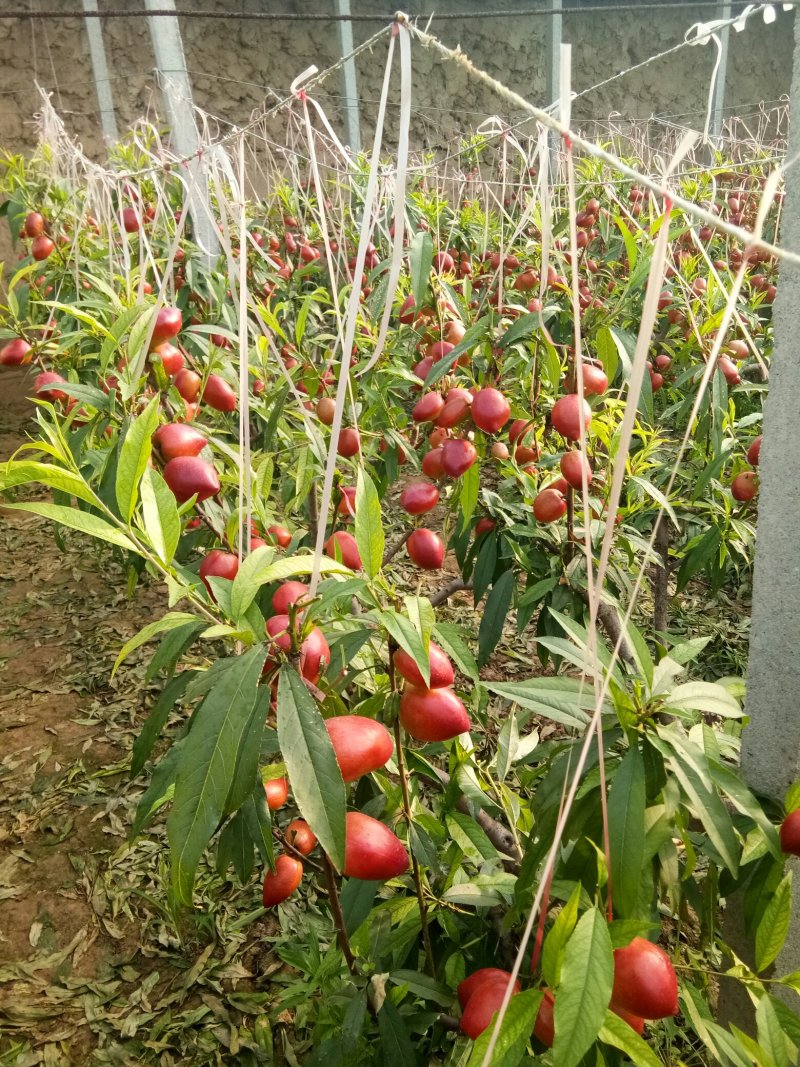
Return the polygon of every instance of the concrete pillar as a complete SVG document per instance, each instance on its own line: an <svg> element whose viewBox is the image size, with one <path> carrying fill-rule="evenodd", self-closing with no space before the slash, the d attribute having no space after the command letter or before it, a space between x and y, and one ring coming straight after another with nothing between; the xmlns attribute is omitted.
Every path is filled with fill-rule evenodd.
<svg viewBox="0 0 800 1067"><path fill-rule="evenodd" d="M350 58L342 66L343 110L346 131L345 142L355 155L361 151L359 109L355 58ZM336 14L343 17L337 22L341 56L350 55L354 47L353 41L352 22L345 19L351 15L351 0L335 0Z"/></svg>
<svg viewBox="0 0 800 1067"><path fill-rule="evenodd" d="M730 32L731 26L727 25L718 32L720 43L719 63L715 77L711 131L713 137L717 138L721 135L724 118L724 106ZM731 20L731 0L721 0L718 16L720 20Z"/></svg>
<svg viewBox="0 0 800 1067"><path fill-rule="evenodd" d="M107 143L115 143L118 139L118 134L114 109L112 89L107 66L102 30L102 24L100 18L90 17L84 20L90 51L103 135ZM94 13L98 11L97 0L82 0L85 13Z"/></svg>
<svg viewBox="0 0 800 1067"><path fill-rule="evenodd" d="M757 792L782 802L789 785L800 776L800 464L794 458L797 454L797 399L800 394L800 352L797 345L800 267L784 261L781 265L778 295L774 305L774 354L771 366L769 394L764 408L763 437L759 469L760 485L746 710L751 720L743 735L742 770L747 783ZM800 864L794 878L793 920L787 942L775 965L776 974L786 974L800 968ZM795 40L787 159L795 158L800 150L800 20L795 20ZM781 230L781 246L794 251L800 250L800 185L788 180Z"/></svg>
<svg viewBox="0 0 800 1067"><path fill-rule="evenodd" d="M193 222L194 240L210 259L216 257L219 247L210 211L207 179L197 155L200 143L194 115L191 85L186 67L177 12L175 17L167 16L152 17L148 19L165 111L170 127L173 146L177 154L183 157L192 157L185 170L184 176L188 184L187 203ZM145 0L145 6L148 11L175 10L174 0Z"/></svg>

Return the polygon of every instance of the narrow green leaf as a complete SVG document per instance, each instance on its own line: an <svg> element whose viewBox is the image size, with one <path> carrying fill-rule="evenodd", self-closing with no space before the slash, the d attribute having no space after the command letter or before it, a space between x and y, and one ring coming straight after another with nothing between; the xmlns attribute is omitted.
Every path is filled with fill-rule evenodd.
<svg viewBox="0 0 800 1067"><path fill-rule="evenodd" d="M435 622L435 612L429 600L423 596L406 596L404 601L408 617L422 640L423 647L427 653Z"/></svg>
<svg viewBox="0 0 800 1067"><path fill-rule="evenodd" d="M577 923L581 892L581 885L577 884L566 904L562 907L544 941L541 959L542 974L550 987L555 988L559 985L564 954L566 945L574 930Z"/></svg>
<svg viewBox="0 0 800 1067"><path fill-rule="evenodd" d="M594 709L595 702L592 685L582 684L580 679L565 677L541 677L513 683L483 682L487 689L538 715L572 728L582 730L590 719L586 712Z"/></svg>
<svg viewBox="0 0 800 1067"><path fill-rule="evenodd" d="M159 695L133 744L131 768L131 774L133 778L141 771L165 725L177 701L183 694L187 684L192 675L191 671L183 671L169 681Z"/></svg>
<svg viewBox="0 0 800 1067"><path fill-rule="evenodd" d="M166 484L161 474L154 469L146 466L141 480L140 489L142 505L143 526L151 545L160 559L167 564L172 563L181 535L181 523L177 508L175 497Z"/></svg>
<svg viewBox="0 0 800 1067"><path fill-rule="evenodd" d="M266 653L265 647L261 645L240 656L236 665L224 674L196 711L191 729L185 741L177 776L172 809L166 823L172 861L171 882L175 901L190 906L196 867L223 814L235 772L241 738L247 728L258 693L258 685Z"/></svg>
<svg viewBox="0 0 800 1067"><path fill-rule="evenodd" d="M513 596L515 585L515 576L513 570L509 569L503 573L495 583L488 597L479 627L478 638L478 664L482 666L486 664L500 639Z"/></svg>
<svg viewBox="0 0 800 1067"><path fill-rule="evenodd" d="M635 238L633 234L624 221L621 216L615 214L613 218L622 236L625 246L628 260L629 272L631 272L635 269L638 256L638 247Z"/></svg>
<svg viewBox="0 0 800 1067"><path fill-rule="evenodd" d="M18 460L20 461L10 461L0 467L0 492L19 485L37 483L70 495L96 506L98 502L94 493L81 476L57 466L39 462Z"/></svg>
<svg viewBox="0 0 800 1067"><path fill-rule="evenodd" d="M480 471L479 466L476 462L462 475L458 499L462 517L462 529L466 527L475 511L478 502L480 486Z"/></svg>
<svg viewBox="0 0 800 1067"><path fill-rule="evenodd" d="M417 232L411 240L408 252L412 287L415 307L418 311L423 307L429 281L430 272L433 262L434 251L433 242L429 232L422 230Z"/></svg>
<svg viewBox="0 0 800 1067"><path fill-rule="evenodd" d="M336 868L340 871L344 868L346 795L344 785L328 732L316 703L296 671L288 665L283 665L279 673L277 708L278 738L295 799L301 812Z"/></svg>
<svg viewBox="0 0 800 1067"><path fill-rule="evenodd" d="M624 1020L612 1012L608 1011L599 1033L600 1040L605 1044L617 1049L625 1054L636 1067L662 1067L662 1061L651 1049L639 1034Z"/></svg>
<svg viewBox="0 0 800 1067"><path fill-rule="evenodd" d="M537 311L520 315L500 338L498 343L499 347L504 349L519 341L530 339L534 334L538 334L541 330L540 321L540 315ZM542 320L546 323L553 317L557 309L553 306L547 306L541 313Z"/></svg>
<svg viewBox="0 0 800 1067"><path fill-rule="evenodd" d="M414 1067L418 1062L411 1034L403 1018L390 999L386 999L377 1015L381 1049L381 1067Z"/></svg>
<svg viewBox="0 0 800 1067"><path fill-rule="evenodd" d="M788 871L780 883L765 910L756 930L755 943L756 970L762 972L774 962L783 947L791 923L792 907L792 872Z"/></svg>
<svg viewBox="0 0 800 1067"><path fill-rule="evenodd" d="M707 759L702 751L685 740L681 740L680 747L669 760L670 766L681 787L695 816L701 820L710 840L733 875L738 872L738 844L730 814L713 785ZM666 740L674 741L665 730L662 734Z"/></svg>
<svg viewBox="0 0 800 1067"><path fill-rule="evenodd" d="M159 762L152 772L148 786L138 803L128 839L132 842L141 832L155 813L171 798L174 792L174 783L186 738L182 738L174 742L166 754Z"/></svg>
<svg viewBox="0 0 800 1067"><path fill-rule="evenodd" d="M112 672L112 678L121 664L130 653L156 636L164 632L175 629L188 623L197 623L197 618L191 614L179 612L169 612L160 619L145 626L124 645L117 657Z"/></svg>
<svg viewBox="0 0 800 1067"><path fill-rule="evenodd" d="M424 389L429 389L448 374L455 363L462 355L476 346L486 335L486 319L481 319L468 328L462 340L443 358L437 361L431 369L424 383Z"/></svg>
<svg viewBox="0 0 800 1067"><path fill-rule="evenodd" d="M553 1060L561 1067L575 1067L593 1044L604 1022L613 984L613 957L607 921L597 908L593 908L582 916L566 946L560 984L556 993L554 1010L555 1038L553 1048Z"/></svg>
<svg viewBox="0 0 800 1067"><path fill-rule="evenodd" d="M247 830L245 820L242 812L237 812L224 827L219 837L217 849L216 871L222 878L226 877L228 868L232 863L237 877L240 883L244 884L249 880L253 867L253 842Z"/></svg>
<svg viewBox="0 0 800 1067"><path fill-rule="evenodd" d="M377 490L368 473L361 467L358 472L357 480L355 514L355 537L362 563L363 569L369 578L374 578L381 570L385 543L385 536L382 522L381 505Z"/></svg>
<svg viewBox="0 0 800 1067"><path fill-rule="evenodd" d="M131 422L121 445L117 469L116 498L122 517L129 522L135 508L138 495L139 484L151 456L151 438L158 425L158 414L160 397L155 395L140 416Z"/></svg>
<svg viewBox="0 0 800 1067"><path fill-rule="evenodd" d="M240 619L247 611L262 586L312 572L314 558L312 554L298 555L275 560L273 550L265 546L259 548L244 560L230 588L231 608L233 618ZM341 564L324 556L320 561L320 572L346 575L352 577L352 572Z"/></svg>
<svg viewBox="0 0 800 1067"><path fill-rule="evenodd" d="M34 502L4 504L3 508L24 511L42 516L62 525L129 551L136 553L138 550L132 541L123 533L109 523L93 514L81 511L75 508L55 504Z"/></svg>
<svg viewBox="0 0 800 1067"><path fill-rule="evenodd" d="M265 865L274 868L274 850L271 813L267 804L265 791L262 782L258 781L250 796L245 802L241 809L249 833Z"/></svg>
<svg viewBox="0 0 800 1067"><path fill-rule="evenodd" d="M621 919L636 917L645 851L645 826L646 786L644 764L638 745L634 744L627 751L614 776L608 799L608 815L610 842L611 881L615 911Z"/></svg>
<svg viewBox="0 0 800 1067"><path fill-rule="evenodd" d="M515 759L519 743L519 734L516 716L512 713L507 718L498 735L496 766L496 772L499 781L503 781Z"/></svg>
<svg viewBox="0 0 800 1067"><path fill-rule="evenodd" d="M460 671L476 683L479 677L478 667L473 655L464 637L464 632L457 624L444 622L436 622L433 631L433 635L444 650L453 660Z"/></svg>
<svg viewBox="0 0 800 1067"><path fill-rule="evenodd" d="M609 384L613 384L619 364L619 355L616 344L610 330L607 326L602 326L597 332L595 339L597 354L608 380Z"/></svg>
<svg viewBox="0 0 800 1067"><path fill-rule="evenodd" d="M770 1067L789 1067L790 1063L796 1063L796 1056L794 1050L790 1061L787 1038L783 1031L771 998L765 994L760 998L756 1011L756 1020L758 1041L766 1053Z"/></svg>
<svg viewBox="0 0 800 1067"><path fill-rule="evenodd" d="M261 784L258 773L261 745L264 732L264 726L269 708L269 691L265 687L259 689L248 720L236 741L236 755L235 768L224 807L225 814L235 812L243 805L257 784Z"/></svg>
<svg viewBox="0 0 800 1067"><path fill-rule="evenodd" d="M424 679L429 679L430 665L429 654L424 645L422 637L412 622L402 614L393 610L374 611L378 622L389 634L400 648L413 658Z"/></svg>
<svg viewBox="0 0 800 1067"><path fill-rule="evenodd" d="M543 994L538 990L530 989L511 996L501 1024L497 1040L492 1053L491 1062L492 1067L516 1067L522 1060L534 1026ZM492 1021L474 1043L467 1067L481 1067L487 1054L496 1024L496 1013Z"/></svg>

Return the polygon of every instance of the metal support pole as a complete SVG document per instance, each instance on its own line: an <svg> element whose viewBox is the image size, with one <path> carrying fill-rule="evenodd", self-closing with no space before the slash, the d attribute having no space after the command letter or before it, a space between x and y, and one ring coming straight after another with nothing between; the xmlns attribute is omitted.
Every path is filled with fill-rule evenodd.
<svg viewBox="0 0 800 1067"><path fill-rule="evenodd" d="M87 34L102 127L103 135L107 143L115 143L118 138L111 83L109 76L103 39L101 19L96 18L88 18L84 20ZM97 12L98 8L96 0L82 0L84 12Z"/></svg>
<svg viewBox="0 0 800 1067"><path fill-rule="evenodd" d="M724 105L730 33L731 26L727 25L717 33L720 41L719 62L715 79L713 102L713 112L711 128L712 135L716 138L721 136L724 118ZM722 0L719 10L719 20L731 20L731 0Z"/></svg>
<svg viewBox="0 0 800 1067"><path fill-rule="evenodd" d="M346 133L346 142L355 155L361 150L359 108L358 104L357 81L355 60L351 58L344 63L342 70L342 81L344 100L344 114ZM347 20L351 13L350 0L336 0L336 12L338 16L343 16L338 23L341 56L349 55L354 49L353 41L352 22Z"/></svg>
<svg viewBox="0 0 800 1067"><path fill-rule="evenodd" d="M148 19L164 106L171 131L172 143L177 154L182 157L193 157L186 167L180 169L187 183L186 204L191 214L195 241L209 258L217 257L219 246L211 213L207 179L198 156L200 144L194 113L191 85L186 67L177 12L175 16L152 17ZM145 8L149 11L168 9L175 11L175 0L145 0Z"/></svg>

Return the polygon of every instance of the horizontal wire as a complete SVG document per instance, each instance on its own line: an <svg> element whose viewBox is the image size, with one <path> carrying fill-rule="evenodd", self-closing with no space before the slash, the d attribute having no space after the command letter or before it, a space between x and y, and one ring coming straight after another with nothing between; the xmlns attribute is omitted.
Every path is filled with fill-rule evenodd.
<svg viewBox="0 0 800 1067"><path fill-rule="evenodd" d="M361 13L351 14L255 12L220 12L164 9L135 11L114 9L106 11L89 11L79 10L57 11L49 10L0 12L0 20L25 19L49 20L69 18L98 19L173 17L200 19L284 22L393 22L396 13ZM569 16L598 13L637 12L644 14L654 11L690 9L710 10L719 8L719 0L658 0L652 3L622 3L582 5L578 7L565 6L512 9L488 12L436 12L409 14L409 18L435 21L516 19L528 17Z"/></svg>

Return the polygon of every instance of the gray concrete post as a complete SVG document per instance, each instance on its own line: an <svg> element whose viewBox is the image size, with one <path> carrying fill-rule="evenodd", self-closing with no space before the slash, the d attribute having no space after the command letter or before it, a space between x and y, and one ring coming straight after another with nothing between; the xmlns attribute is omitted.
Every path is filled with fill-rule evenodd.
<svg viewBox="0 0 800 1067"><path fill-rule="evenodd" d="M743 733L742 772L753 790L781 802L790 784L800 776L800 464L792 460L797 451L797 399L800 394L800 353L797 342L798 306L800 302L800 267L784 261L781 265L779 292L774 305L774 355L771 366L769 394L764 408L763 439L759 468L758 532L756 549L746 709L751 721ZM785 946L775 963L775 972L782 975L800 969L800 863L791 861L795 865L793 919ZM787 159L795 158L800 150L800 20L796 20ZM790 250L800 250L800 186L789 180L782 220L781 245Z"/></svg>
<svg viewBox="0 0 800 1067"><path fill-rule="evenodd" d="M356 155L361 151L359 108L355 59L350 58L342 66L343 105L346 133L345 142ZM342 56L347 56L353 51L354 45L353 41L352 22L347 20L351 13L350 0L336 0L336 14L342 17L338 23L339 44Z"/></svg>
<svg viewBox="0 0 800 1067"><path fill-rule="evenodd" d="M218 254L219 246L211 214L207 179L197 155L200 143L194 115L191 85L186 67L177 12L175 17L168 16L152 17L148 19L166 115L170 126L173 146L180 157L192 157L186 168L185 177L188 186L187 203L193 222L194 239L210 259ZM150 11L167 9L175 10L174 0L145 0L145 8Z"/></svg>
<svg viewBox="0 0 800 1067"><path fill-rule="evenodd" d="M724 119L724 105L728 58L730 32L731 26L727 25L719 31L720 47L719 63L715 79L713 102L713 113L711 127L712 136L717 137L721 136ZM719 20L731 20L731 0L722 0L719 7Z"/></svg>
<svg viewBox="0 0 800 1067"><path fill-rule="evenodd" d="M84 19L89 46L103 135L107 143L115 143L118 138L111 83L109 76L104 45L101 20L94 17ZM97 0L82 0L85 13L94 13L98 11Z"/></svg>

